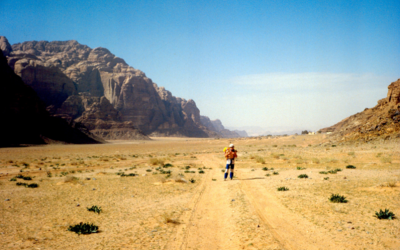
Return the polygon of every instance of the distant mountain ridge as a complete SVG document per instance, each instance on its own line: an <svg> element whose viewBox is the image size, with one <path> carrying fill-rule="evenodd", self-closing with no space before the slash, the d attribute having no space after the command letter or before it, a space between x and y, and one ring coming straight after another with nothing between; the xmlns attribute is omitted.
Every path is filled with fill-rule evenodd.
<svg viewBox="0 0 400 250"><path fill-rule="evenodd" d="M89 128L97 135L105 139L143 139L147 136L219 137L236 137L236 133L226 130L219 132L210 129L201 122L200 111L193 100L187 100L174 96L163 87L159 87L141 71L129 66L122 58L117 57L105 48L98 48L92 49L73 40L67 41L31 41L10 45L5 37L0 37L0 46L4 49L9 65L22 79L25 83L34 89L53 115L80 122Z"/></svg>
<svg viewBox="0 0 400 250"><path fill-rule="evenodd" d="M357 140L362 141L369 141L377 139L389 139L400 138L400 78L396 81L391 83L388 87L388 93L386 98L381 99L375 107L368 109L368 108L361 112L351 116L330 127L324 128L318 131L324 133L331 132L333 137L337 140L346 141L353 141Z"/></svg>

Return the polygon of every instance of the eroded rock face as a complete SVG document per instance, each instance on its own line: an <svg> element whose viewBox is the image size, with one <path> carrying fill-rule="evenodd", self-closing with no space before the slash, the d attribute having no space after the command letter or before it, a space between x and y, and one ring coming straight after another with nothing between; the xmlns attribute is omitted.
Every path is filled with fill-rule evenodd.
<svg viewBox="0 0 400 250"><path fill-rule="evenodd" d="M379 139L387 139L400 138L400 78L396 81L391 83L388 87L388 93L386 98L379 100L377 105L370 109L366 109L361 112L351 116L332 126L327 128L321 129L320 132L332 132L333 139L345 141L353 141L357 140L364 141L369 141Z"/></svg>
<svg viewBox="0 0 400 250"><path fill-rule="evenodd" d="M77 143L97 143L100 141L91 134L83 127L78 123L72 122L69 123L62 119L50 116L46 109L45 105L32 88L25 84L22 80L9 66L5 57L0 52L0 117L4 118L0 124L0 128L3 133L0 143L0 147L18 146L24 144L42 144L52 142Z"/></svg>
<svg viewBox="0 0 400 250"><path fill-rule="evenodd" d="M202 124L200 120L200 113L194 101L175 97L168 91L159 87L141 71L131 67L122 59L114 55L108 50L104 48L97 48L93 49L72 40L63 42L32 41L13 45L8 57L8 63L29 85L37 91L40 96L46 103L50 110L58 110L57 113L67 113L77 120L86 110L72 102L77 101L76 97L69 99L67 103L63 104L68 98L82 92L90 93L92 97L105 97L116 111L120 113L120 120L113 120L117 122L128 122L148 135L165 136L177 136L208 137L215 134Z"/></svg>
<svg viewBox="0 0 400 250"><path fill-rule="evenodd" d="M218 137L226 138L230 138L247 137L247 132L246 134L245 130L244 132L246 135L246 136L243 136L238 133L234 131L231 131L227 129L223 126L221 121L218 119L214 120L210 120L210 118L206 116L201 116L200 119L202 124L208 128L209 130L213 131L218 134Z"/></svg>
<svg viewBox="0 0 400 250"><path fill-rule="evenodd" d="M130 140L148 140L149 138L145 135L130 122L122 122L120 114L110 103L104 96L100 97L92 96L88 93L82 93L79 95L74 95L69 97L56 112L55 116L61 117L67 120L74 120L82 124L92 132L95 135L107 140L125 139Z"/></svg>
<svg viewBox="0 0 400 250"><path fill-rule="evenodd" d="M12 49L12 48L8 41L6 37L2 36L0 36L0 49L2 50L2 54L5 56L7 56L11 53Z"/></svg>

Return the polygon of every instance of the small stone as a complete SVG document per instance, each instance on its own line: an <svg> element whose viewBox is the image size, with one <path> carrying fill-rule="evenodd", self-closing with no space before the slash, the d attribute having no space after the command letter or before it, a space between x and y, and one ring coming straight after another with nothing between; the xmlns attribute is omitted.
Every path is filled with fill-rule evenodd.
<svg viewBox="0 0 400 250"><path fill-rule="evenodd" d="M87 179L86 177L86 180L90 180L92 179L88 177Z"/></svg>
<svg viewBox="0 0 400 250"><path fill-rule="evenodd" d="M81 204L77 204L77 207L81 206L79 205Z"/></svg>
<svg viewBox="0 0 400 250"><path fill-rule="evenodd" d="M345 176L343 179L347 179Z"/></svg>
<svg viewBox="0 0 400 250"><path fill-rule="evenodd" d="M232 199L232 201L235 201L235 199Z"/></svg>
<svg viewBox="0 0 400 250"><path fill-rule="evenodd" d="M5 201L10 201L10 199L5 199Z"/></svg>
<svg viewBox="0 0 400 250"><path fill-rule="evenodd" d="M353 223L350 221L346 222L349 223Z"/></svg>
<svg viewBox="0 0 400 250"><path fill-rule="evenodd" d="M93 190L96 190L94 187Z"/></svg>
<svg viewBox="0 0 400 250"><path fill-rule="evenodd" d="M257 225L258 229L260 226L261 225Z"/></svg>

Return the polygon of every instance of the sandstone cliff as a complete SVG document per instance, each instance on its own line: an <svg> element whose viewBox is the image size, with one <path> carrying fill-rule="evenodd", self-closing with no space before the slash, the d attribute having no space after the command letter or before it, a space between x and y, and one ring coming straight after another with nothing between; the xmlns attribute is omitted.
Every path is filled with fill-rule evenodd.
<svg viewBox="0 0 400 250"><path fill-rule="evenodd" d="M12 45L8 55L8 63L21 78L38 93L40 97L54 114L72 117L75 121L80 121L91 129L95 129L94 123L102 124L100 136L107 138L105 131L108 127L123 130L123 128L137 128L147 135L161 136L214 137L218 135L203 125L200 120L200 113L194 101L175 97L168 91L159 87L141 71L131 67L122 59L117 57L105 48L98 48L92 49L85 45L81 45L76 40L62 42L32 41ZM85 112L90 112L81 106L79 99L79 93L90 93L90 97L105 97L111 105L115 112L119 112L118 118L103 120L104 115L98 115L96 120L88 120L87 116L81 117ZM113 138L117 139L117 134L122 135L120 139L132 139L123 132L115 134ZM105 122L113 126L103 126Z"/></svg>
<svg viewBox="0 0 400 250"><path fill-rule="evenodd" d="M0 141L0 147L4 147L17 146L27 144L42 144L52 142L75 143L99 143L99 140L78 123L73 122L69 123L62 119L50 116L46 110L44 104L33 89L25 84L19 76L18 77L9 66L3 52L0 49L0 117L2 117L2 121L0 124L0 129L4 135Z"/></svg>
<svg viewBox="0 0 400 250"><path fill-rule="evenodd" d="M348 141L360 140L361 141L368 141L378 139L383 139L400 138L400 78L396 81L391 83L388 87L388 93L386 98L379 100L377 105L370 109L366 109L361 112L351 116L332 126L320 130L320 132L332 132L332 137L337 140Z"/></svg>

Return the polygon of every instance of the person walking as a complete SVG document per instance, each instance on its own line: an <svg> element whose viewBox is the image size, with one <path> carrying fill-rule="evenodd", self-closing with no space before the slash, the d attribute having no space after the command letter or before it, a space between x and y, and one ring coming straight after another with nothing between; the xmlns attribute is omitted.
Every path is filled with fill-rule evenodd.
<svg viewBox="0 0 400 250"><path fill-rule="evenodd" d="M228 172L230 172L230 178L232 181L234 173L234 168L235 160L237 157L237 152L234 148L234 145L230 143L229 148L228 147L225 151L225 157L227 161L226 164L226 170L224 176L224 178L225 182L228 176Z"/></svg>

